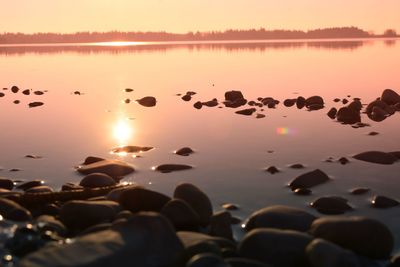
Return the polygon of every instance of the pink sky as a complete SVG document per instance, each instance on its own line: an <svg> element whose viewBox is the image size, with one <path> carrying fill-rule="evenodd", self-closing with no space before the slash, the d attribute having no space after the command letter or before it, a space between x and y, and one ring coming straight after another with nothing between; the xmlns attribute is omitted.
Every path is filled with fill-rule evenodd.
<svg viewBox="0 0 400 267"><path fill-rule="evenodd" d="M125 31L157 31L162 30L173 32L220 30L231 28L255 28L264 27L268 29L274 29L279 28L304 30L322 27L347 26L356 26L379 34L388 28L393 28L400 32L400 0L337 0L333 1L313 0L234 0L227 1L219 0L33 0L25 0L11 1L1 0L0 17L0 32L60 32L120 30Z"/></svg>

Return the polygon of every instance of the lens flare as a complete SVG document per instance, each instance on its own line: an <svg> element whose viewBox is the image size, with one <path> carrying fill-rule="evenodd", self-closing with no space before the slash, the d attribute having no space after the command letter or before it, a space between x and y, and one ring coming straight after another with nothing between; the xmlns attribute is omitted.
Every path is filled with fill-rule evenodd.
<svg viewBox="0 0 400 267"><path fill-rule="evenodd" d="M296 129L294 129L286 127L279 127L276 129L276 133L279 135L295 135L297 133Z"/></svg>

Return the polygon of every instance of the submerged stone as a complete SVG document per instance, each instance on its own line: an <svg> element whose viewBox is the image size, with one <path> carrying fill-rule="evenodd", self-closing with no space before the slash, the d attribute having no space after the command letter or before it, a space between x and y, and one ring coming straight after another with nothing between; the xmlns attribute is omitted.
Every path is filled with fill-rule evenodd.
<svg viewBox="0 0 400 267"><path fill-rule="evenodd" d="M169 173L174 171L178 171L192 169L193 167L193 166L181 164L163 164L154 168L155 171L158 171L162 173Z"/></svg>
<svg viewBox="0 0 400 267"><path fill-rule="evenodd" d="M113 149L112 152L115 153L120 153L124 152L127 153L131 153L146 152L153 149L155 147L151 147L133 146L124 146L122 147L118 147Z"/></svg>

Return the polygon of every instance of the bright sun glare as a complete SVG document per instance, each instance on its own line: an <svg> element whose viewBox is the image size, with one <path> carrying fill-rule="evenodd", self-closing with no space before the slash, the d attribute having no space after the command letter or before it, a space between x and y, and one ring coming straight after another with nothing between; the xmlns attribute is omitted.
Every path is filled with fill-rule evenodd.
<svg viewBox="0 0 400 267"><path fill-rule="evenodd" d="M114 126L113 130L113 134L116 140L118 141L119 145L125 145L129 140L132 136L133 132L133 129L131 125L127 120L122 120L122 119L118 121L117 122Z"/></svg>

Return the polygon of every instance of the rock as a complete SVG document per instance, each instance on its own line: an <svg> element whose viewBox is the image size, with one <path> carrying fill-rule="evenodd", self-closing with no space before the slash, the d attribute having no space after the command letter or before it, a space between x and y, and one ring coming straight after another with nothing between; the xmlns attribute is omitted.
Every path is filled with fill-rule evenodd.
<svg viewBox="0 0 400 267"><path fill-rule="evenodd" d="M347 104L349 101L348 100L344 98L343 100L342 98L342 102L343 104Z"/></svg>
<svg viewBox="0 0 400 267"><path fill-rule="evenodd" d="M314 215L310 214L305 211L301 209L296 208L287 206L276 205L274 206L270 206L259 210L250 215L245 227L246 231L250 231L257 228L275 228L285 230L307 231L310 227L312 223L316 218Z"/></svg>
<svg viewBox="0 0 400 267"><path fill-rule="evenodd" d="M400 102L400 95L398 94L394 91L390 89L385 89L382 94L381 99L384 102L389 105L394 105Z"/></svg>
<svg viewBox="0 0 400 267"><path fill-rule="evenodd" d="M126 98L124 101L124 103L128 104L132 101L128 98Z"/></svg>
<svg viewBox="0 0 400 267"><path fill-rule="evenodd" d="M96 224L87 228L79 233L78 236L81 236L97 232L106 230L111 228L113 224L109 223L99 223L101 224Z"/></svg>
<svg viewBox="0 0 400 267"><path fill-rule="evenodd" d="M16 86L12 86L11 89L11 90L13 93L17 93L19 90L20 89Z"/></svg>
<svg viewBox="0 0 400 267"><path fill-rule="evenodd" d="M302 109L306 104L306 99L304 97L300 96L299 96L296 101L296 105L298 109Z"/></svg>
<svg viewBox="0 0 400 267"><path fill-rule="evenodd" d="M390 152L388 153L394 156L399 160L400 160L400 151L396 151L392 152Z"/></svg>
<svg viewBox="0 0 400 267"><path fill-rule="evenodd" d="M307 98L305 101L306 106L308 107L312 105L322 105L322 106L324 105L324 101L322 97L318 96L314 96Z"/></svg>
<svg viewBox="0 0 400 267"><path fill-rule="evenodd" d="M248 100L241 98L239 99L238 99L234 101L224 101L223 103L226 107L233 108L237 108L246 104Z"/></svg>
<svg viewBox="0 0 400 267"><path fill-rule="evenodd" d="M148 97L144 97L140 99L136 100L140 105L147 107L151 107L155 106L157 101L156 102L156 98L151 96L146 96Z"/></svg>
<svg viewBox="0 0 400 267"><path fill-rule="evenodd" d="M215 237L200 233L194 232L184 231L180 231L176 233L184 245L186 249L187 249L198 244L206 242L212 242L216 244L221 248L231 248L235 249L236 248L236 244L231 240L226 239L221 237Z"/></svg>
<svg viewBox="0 0 400 267"><path fill-rule="evenodd" d="M246 259L246 258L233 257L231 258L227 258L226 257L225 262L228 263L230 267L271 267L271 265L267 265L255 260Z"/></svg>
<svg viewBox="0 0 400 267"><path fill-rule="evenodd" d="M233 235L231 227L231 215L229 212L225 211L221 211L216 213L212 215L209 228L209 234L212 236L222 237L228 239L233 240Z"/></svg>
<svg viewBox="0 0 400 267"><path fill-rule="evenodd" d="M225 99L226 101L235 102L235 101L240 99L244 99L244 97L241 91L237 91L231 90L233 91L229 91L225 92Z"/></svg>
<svg viewBox="0 0 400 267"><path fill-rule="evenodd" d="M293 192L297 195L303 195L303 196L307 195L311 195L312 193L312 191L310 189L306 188L296 188Z"/></svg>
<svg viewBox="0 0 400 267"><path fill-rule="evenodd" d="M7 178L0 177L0 188L4 189L11 190L13 189L14 185L13 181Z"/></svg>
<svg viewBox="0 0 400 267"><path fill-rule="evenodd" d="M285 105L283 106L289 107L293 107L291 106L295 105L297 99L287 99L285 100L284 100L283 104Z"/></svg>
<svg viewBox="0 0 400 267"><path fill-rule="evenodd" d="M196 101L198 102L195 102L193 106L197 109L201 109L202 107L202 103L200 101Z"/></svg>
<svg viewBox="0 0 400 267"><path fill-rule="evenodd" d="M80 166L77 170L79 172L86 175L94 173L103 173L108 175L118 182L122 177L135 171L135 169L126 163L118 160L103 160L97 162Z"/></svg>
<svg viewBox="0 0 400 267"><path fill-rule="evenodd" d="M310 111L323 109L324 107L324 105L317 104L313 104L308 106L307 107Z"/></svg>
<svg viewBox="0 0 400 267"><path fill-rule="evenodd" d="M353 110L359 112L362 110L362 104L360 100L353 100L348 106L348 108Z"/></svg>
<svg viewBox="0 0 400 267"><path fill-rule="evenodd" d="M67 232L67 230L65 226L62 222L58 220L53 216L46 215L42 215L37 218L36 217L36 221L40 226L40 228L42 232L49 231L54 232L61 236L66 236Z"/></svg>
<svg viewBox="0 0 400 267"><path fill-rule="evenodd" d="M373 132L369 132L368 135L371 136L375 136L380 134L377 132L371 131Z"/></svg>
<svg viewBox="0 0 400 267"><path fill-rule="evenodd" d="M53 204L46 204L40 208L40 214L47 215L58 216L59 214L60 209L57 205Z"/></svg>
<svg viewBox="0 0 400 267"><path fill-rule="evenodd" d="M296 169L302 169L306 167L302 164L296 163L298 164L293 164L289 165L289 168Z"/></svg>
<svg viewBox="0 0 400 267"><path fill-rule="evenodd" d="M256 109L254 108L251 108L247 109L241 110L234 112L237 114L248 116L252 115L255 111L256 113Z"/></svg>
<svg viewBox="0 0 400 267"><path fill-rule="evenodd" d="M184 147L182 148L181 148L176 151L175 150L175 154L182 156L188 156L193 153L195 152L189 147Z"/></svg>
<svg viewBox="0 0 400 267"><path fill-rule="evenodd" d="M210 107L214 107L218 105L218 100L215 98L209 101L203 102L202 101L202 105L205 106Z"/></svg>
<svg viewBox="0 0 400 267"><path fill-rule="evenodd" d="M187 262L186 267L231 267L230 265L224 262L223 258L211 253L201 253L203 254L198 254L194 256Z"/></svg>
<svg viewBox="0 0 400 267"><path fill-rule="evenodd" d="M237 210L240 208L236 205L231 203L226 203L222 205L222 209L223 207L224 209L234 211L232 210Z"/></svg>
<svg viewBox="0 0 400 267"><path fill-rule="evenodd" d="M42 95L45 93L41 91L34 91L34 94L37 95Z"/></svg>
<svg viewBox="0 0 400 267"><path fill-rule="evenodd" d="M63 185L62 186L61 191L67 191L80 190L85 188L83 187L82 186L71 183L67 183Z"/></svg>
<svg viewBox="0 0 400 267"><path fill-rule="evenodd" d="M175 171L179 171L186 170L194 168L193 167L189 165L179 164L163 164L154 168L155 171L158 171L162 173L169 173Z"/></svg>
<svg viewBox="0 0 400 267"><path fill-rule="evenodd" d="M38 251L30 254L22 259L19 263L19 267L41 267L46 266L73 267L77 266L82 267L105 267L112 266L127 267L138 266L142 267L175 266L180 256L183 252L183 246L170 225L166 219L159 215L151 213L142 213L133 217L125 223L120 224L111 229L89 234L76 238L74 241L64 245L54 244L50 244Z"/></svg>
<svg viewBox="0 0 400 267"><path fill-rule="evenodd" d="M258 260L264 263L274 265L272 266L287 267L308 267L308 262L305 253L305 249L312 239L309 235L300 232L289 230L283 230L263 228L264 229L255 229L246 234L239 244L239 254L243 257Z"/></svg>
<svg viewBox="0 0 400 267"><path fill-rule="evenodd" d="M28 104L29 108L39 107L40 106L41 106L45 104L42 102L32 102Z"/></svg>
<svg viewBox="0 0 400 267"><path fill-rule="evenodd" d="M256 116L257 119L264 118L266 117L266 115L258 113Z"/></svg>
<svg viewBox="0 0 400 267"><path fill-rule="evenodd" d="M171 198L163 194L143 188L139 187L135 187L124 190L121 194L119 198L119 202L123 208L132 212L132 213L136 213L140 211L153 211L160 212L164 205L171 200Z"/></svg>
<svg viewBox="0 0 400 267"><path fill-rule="evenodd" d="M0 92L0 97L4 97L6 95L2 92Z"/></svg>
<svg viewBox="0 0 400 267"><path fill-rule="evenodd" d="M200 224L200 220L199 216L187 202L183 200L179 199L172 199L163 206L160 213L169 219L174 227L178 230L197 230Z"/></svg>
<svg viewBox="0 0 400 267"><path fill-rule="evenodd" d="M123 153L121 152L129 153L133 153L146 152L153 149L155 147L150 147L132 146L122 146L124 147L119 147L112 149L112 152L115 153Z"/></svg>
<svg viewBox="0 0 400 267"><path fill-rule="evenodd" d="M185 101L190 101L192 97L190 97L192 96L187 94L181 97L181 99Z"/></svg>
<svg viewBox="0 0 400 267"><path fill-rule="evenodd" d="M334 119L336 118L337 110L336 108L332 108L328 111L327 115L329 118Z"/></svg>
<svg viewBox="0 0 400 267"><path fill-rule="evenodd" d="M360 112L355 110L348 107L343 107L339 109L336 115L337 120L345 124L353 124L357 123L361 121L361 117Z"/></svg>
<svg viewBox="0 0 400 267"><path fill-rule="evenodd" d="M272 166L268 167L265 171L266 171L272 174L279 173L280 172L279 169L274 166Z"/></svg>
<svg viewBox="0 0 400 267"><path fill-rule="evenodd" d="M91 188L102 187L111 186L116 184L116 182L113 178L106 174L102 173L91 173L83 178L80 183L79 185L84 187L87 188Z"/></svg>
<svg viewBox="0 0 400 267"><path fill-rule="evenodd" d="M325 214L342 214L353 209L347 202L347 200L333 196L330 196L326 197L321 197L309 204L319 212Z"/></svg>
<svg viewBox="0 0 400 267"><path fill-rule="evenodd" d="M338 162L342 164L343 165L345 165L349 163L350 162L347 158L343 157L342 157L338 159Z"/></svg>
<svg viewBox="0 0 400 267"><path fill-rule="evenodd" d="M6 219L14 221L27 221L32 219L32 216L30 212L26 209L17 203L11 200L3 198L0 198L0 215Z"/></svg>
<svg viewBox="0 0 400 267"><path fill-rule="evenodd" d="M400 255L398 254L397 254L393 256L392 257L390 261L390 264L386 267L399 267L400 265Z"/></svg>
<svg viewBox="0 0 400 267"><path fill-rule="evenodd" d="M38 186L32 187L30 188L25 191L27 193L47 193L54 192L54 191L51 187L44 185L40 185L42 186Z"/></svg>
<svg viewBox="0 0 400 267"><path fill-rule="evenodd" d="M126 88L125 91L126 92L133 92L134 90L130 88Z"/></svg>
<svg viewBox="0 0 400 267"><path fill-rule="evenodd" d="M324 217L314 221L309 232L316 237L330 241L344 248L351 250L356 253L373 259L387 259L391 254L394 244L394 239L389 229L383 224L377 220L361 217Z"/></svg>
<svg viewBox="0 0 400 267"><path fill-rule="evenodd" d="M86 158L83 164L84 165L86 165L94 163L105 160L106 159L98 157L90 156Z"/></svg>
<svg viewBox="0 0 400 267"><path fill-rule="evenodd" d="M133 188L144 188L134 183L127 186L119 187L118 187L109 192L106 197L107 200L111 200L114 201L119 202L119 199L122 193L127 190Z"/></svg>
<svg viewBox="0 0 400 267"><path fill-rule="evenodd" d="M392 164L398 160L396 157L389 153L382 152L378 151L367 151L353 156L355 159L372 163L383 164L389 165Z"/></svg>
<svg viewBox="0 0 400 267"><path fill-rule="evenodd" d="M41 186L45 184L46 183L42 180L33 180L31 181L25 182L16 186L17 189L20 189L25 191L29 189L37 186Z"/></svg>
<svg viewBox="0 0 400 267"><path fill-rule="evenodd" d="M358 259L356 255L350 251L342 248L330 242L317 238L310 243L306 248L306 253L308 257L310 263L312 267L361 267Z"/></svg>
<svg viewBox="0 0 400 267"><path fill-rule="evenodd" d="M369 115L368 113L370 119L372 119L374 121L379 122L385 120L386 118L389 114L384 110L379 107L375 106L376 107L373 107L372 111Z"/></svg>
<svg viewBox="0 0 400 267"><path fill-rule="evenodd" d="M24 90L21 92L25 95L30 95L30 90L28 89Z"/></svg>
<svg viewBox="0 0 400 267"><path fill-rule="evenodd" d="M15 104L19 104L20 102L20 100L14 100L13 103Z"/></svg>
<svg viewBox="0 0 400 267"><path fill-rule="evenodd" d="M60 214L60 221L64 223L69 229L80 231L85 229L96 224L108 222L112 221L116 215L121 209L120 205L116 202L112 201L90 201L74 200L66 203L61 207Z"/></svg>
<svg viewBox="0 0 400 267"><path fill-rule="evenodd" d="M350 191L351 194L355 195L359 195L364 194L370 191L370 189L369 188L359 187L360 188L355 188Z"/></svg>
<svg viewBox="0 0 400 267"><path fill-rule="evenodd" d="M276 104L276 102L272 101L268 103L267 106L267 107L271 109L274 108L275 108Z"/></svg>
<svg viewBox="0 0 400 267"><path fill-rule="evenodd" d="M373 207L378 208L389 208L397 206L400 204L397 200L387 197L379 195L375 195L377 196L374 196L371 202Z"/></svg>
<svg viewBox="0 0 400 267"><path fill-rule="evenodd" d="M212 205L210 200L206 194L194 185L188 183L184 183L179 185L175 188L174 194L174 198L181 199L187 202L196 212L200 218L200 223L203 227L209 224L212 214Z"/></svg>
<svg viewBox="0 0 400 267"><path fill-rule="evenodd" d="M310 172L308 172L303 174L297 177L289 183L289 187L293 188L291 189L293 190L297 188L310 188L326 182L330 180L330 179L325 173L318 169L315 170Z"/></svg>
<svg viewBox="0 0 400 267"><path fill-rule="evenodd" d="M24 156L26 157L25 158L35 159L39 159L43 158L40 156L29 154Z"/></svg>

